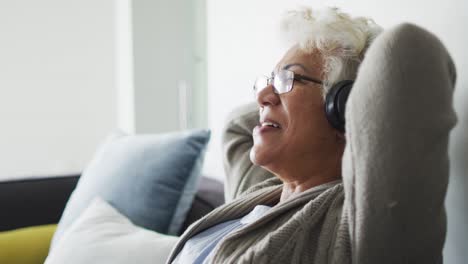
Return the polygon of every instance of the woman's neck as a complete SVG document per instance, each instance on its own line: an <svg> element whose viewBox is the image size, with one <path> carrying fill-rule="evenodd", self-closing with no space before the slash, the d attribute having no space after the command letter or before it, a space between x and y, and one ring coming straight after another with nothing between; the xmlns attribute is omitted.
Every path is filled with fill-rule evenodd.
<svg viewBox="0 0 468 264"><path fill-rule="evenodd" d="M280 199L280 203L281 203L305 191L317 186L340 179L342 177L338 174L334 175L336 176L330 177L311 177L304 181L293 181L289 182L283 181L283 186L281 195Z"/></svg>
<svg viewBox="0 0 468 264"><path fill-rule="evenodd" d="M341 178L341 158L331 158L327 160L322 160L315 162L311 160L308 164L294 164L297 166L290 167L286 170L281 171L280 173L276 174L283 182L282 195L281 193L280 203L285 201L307 190L319 185L337 180Z"/></svg>
<svg viewBox="0 0 468 264"><path fill-rule="evenodd" d="M280 203L285 201L299 194L316 186L326 183L341 179L341 166L343 153L345 145L343 144L338 148L332 148L336 151L321 151L319 155L315 154L319 152L311 152L310 155L304 155L300 158L292 156L291 157L287 156L282 159L282 162L272 162L267 166L262 166L277 176L283 183L282 194L281 193Z"/></svg>

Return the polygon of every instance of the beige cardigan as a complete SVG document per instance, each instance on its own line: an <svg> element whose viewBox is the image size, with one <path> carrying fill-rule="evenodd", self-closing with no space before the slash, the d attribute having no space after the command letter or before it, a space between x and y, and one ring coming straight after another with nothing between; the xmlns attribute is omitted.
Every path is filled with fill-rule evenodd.
<svg viewBox="0 0 468 264"><path fill-rule="evenodd" d="M247 154L252 144L251 129L258 121L258 114L252 105L239 109L229 121L224 139L225 165L228 178L226 194L229 202L192 225L183 235L171 254L168 263L172 262L187 240L197 233L216 224L245 215L259 204L273 205L273 209L255 222L226 236L215 248L212 263L441 263L446 224L443 204L448 180L448 156L447 151L449 132L457 121L452 105L452 97L455 78L454 66L446 50L439 40L431 34L413 25L404 24L385 32L377 38L370 48L362 65L348 103L346 117L346 132L347 144L343 158L342 181L333 182L315 187L283 203L278 204L281 192L281 182L262 169L251 164Z"/></svg>

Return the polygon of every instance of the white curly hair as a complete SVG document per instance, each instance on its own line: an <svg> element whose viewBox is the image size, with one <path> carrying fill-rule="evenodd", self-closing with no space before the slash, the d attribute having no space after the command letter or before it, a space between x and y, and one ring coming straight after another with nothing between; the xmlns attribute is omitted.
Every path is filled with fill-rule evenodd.
<svg viewBox="0 0 468 264"><path fill-rule="evenodd" d="M357 74L358 68L363 59L369 45L382 30L372 19L361 17L352 17L348 14L342 12L337 8L327 8L320 10L314 10L308 7L303 7L296 10L288 11L285 15L281 23L281 30L288 41L298 45L301 50L307 53L311 53L317 51L323 56L324 62L324 71L322 76L324 83L323 87L324 97L332 85L342 80L354 80Z"/></svg>

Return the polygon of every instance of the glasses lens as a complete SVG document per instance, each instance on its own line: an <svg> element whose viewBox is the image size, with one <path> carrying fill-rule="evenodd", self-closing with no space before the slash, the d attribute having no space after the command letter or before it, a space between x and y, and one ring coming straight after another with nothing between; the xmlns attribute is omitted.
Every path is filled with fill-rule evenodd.
<svg viewBox="0 0 468 264"><path fill-rule="evenodd" d="M259 76L256 80L253 88L255 93L257 93L263 89L268 86L268 77L264 76Z"/></svg>
<svg viewBox="0 0 468 264"><path fill-rule="evenodd" d="M291 90L294 78L294 72L286 70L281 70L275 75L273 86L274 84L275 89L279 94L288 92Z"/></svg>

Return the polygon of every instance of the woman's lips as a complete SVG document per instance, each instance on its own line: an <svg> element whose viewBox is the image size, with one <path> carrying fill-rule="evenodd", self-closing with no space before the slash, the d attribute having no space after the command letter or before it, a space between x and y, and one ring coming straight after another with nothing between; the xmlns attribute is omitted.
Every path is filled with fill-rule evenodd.
<svg viewBox="0 0 468 264"><path fill-rule="evenodd" d="M281 128L278 127L268 126L257 125L254 129L253 131L253 135L266 133L268 132L272 132L279 131Z"/></svg>

